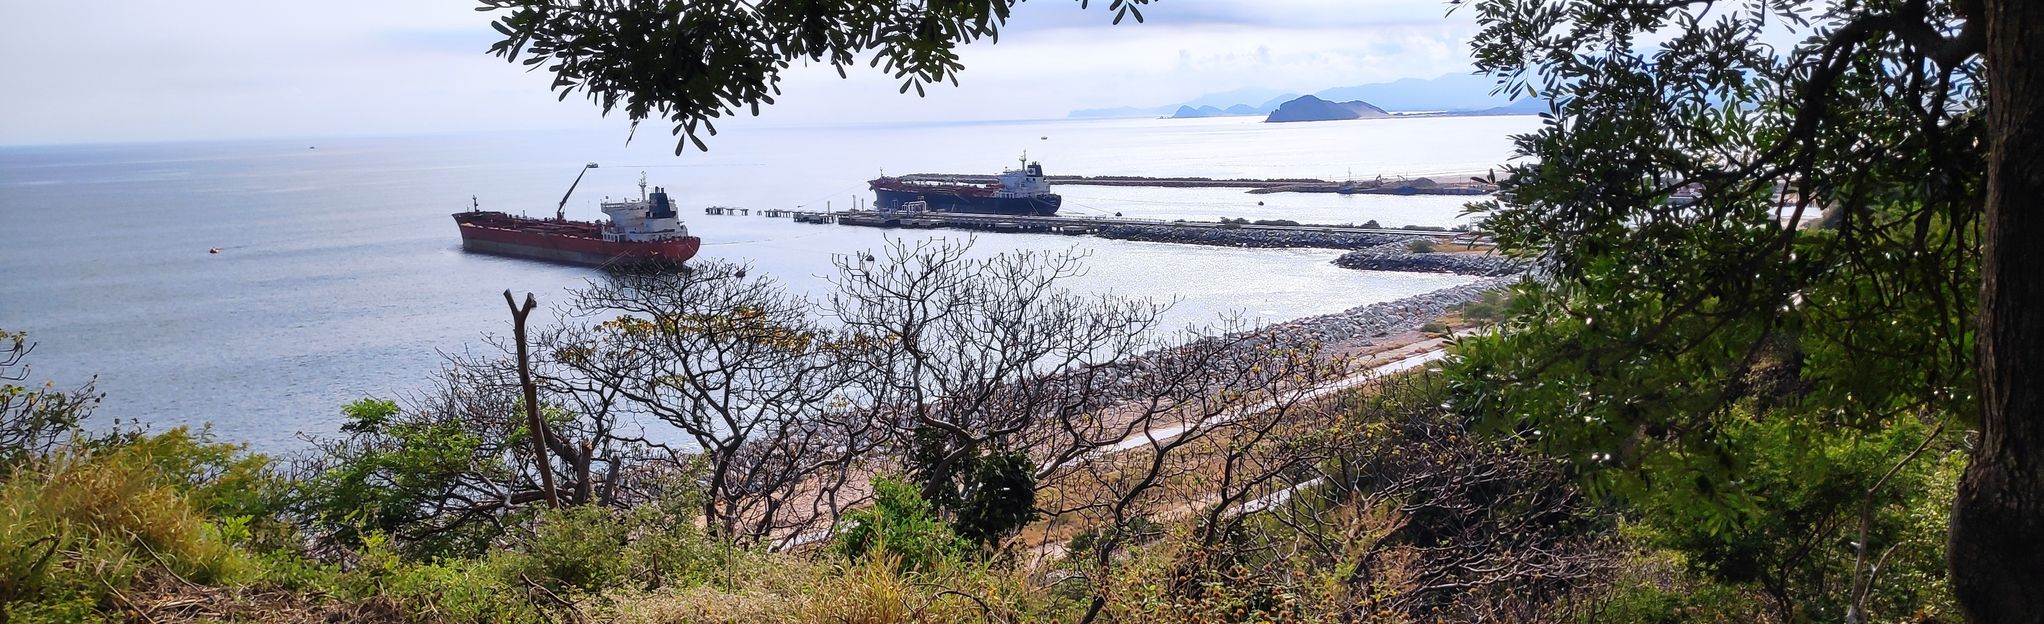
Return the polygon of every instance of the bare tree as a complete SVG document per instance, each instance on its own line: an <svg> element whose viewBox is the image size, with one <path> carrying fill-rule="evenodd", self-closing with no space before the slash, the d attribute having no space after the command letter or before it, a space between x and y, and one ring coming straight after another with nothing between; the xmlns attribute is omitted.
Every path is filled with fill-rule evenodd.
<svg viewBox="0 0 2044 624"><path fill-rule="evenodd" d="M894 241L880 253L839 256L828 311L842 327L851 394L887 428L897 451L919 450L915 466L926 497L940 504L972 495L955 489L960 469L985 453L1026 451L1037 462L1072 456L1104 442L1046 435L1054 423L1097 409L1119 362L1154 347L1166 303L1109 296L1088 297L1071 293L1064 284L1083 272L1081 253L1019 251L978 258L970 254L971 243L937 239L911 243Z"/></svg>
<svg viewBox="0 0 2044 624"><path fill-rule="evenodd" d="M1093 526L1089 548L1074 562L1095 588L1084 621L1096 620L1107 605L1108 583L1121 548L1147 539L1139 528L1169 518L1202 518L1202 532L1215 531L1254 494L1273 488L1288 462L1261 463L1259 456L1276 447L1275 441L1327 384L1344 377L1345 362L1319 358L1317 344L1301 334L1264 330L1256 331L1186 332L1175 345L1127 362L1112 394L1118 401L1093 412L1059 419L1056 434L1072 441L1051 448L1082 450L1077 455L1057 458L1047 482L1055 484L1058 495L1044 506L1053 523L1066 521Z"/></svg>
<svg viewBox="0 0 2044 624"><path fill-rule="evenodd" d="M685 272L624 272L577 292L567 314L570 322L539 340L550 361L539 374L545 384L567 395L606 398L610 408L670 425L686 439L641 439L646 445L665 450L673 462L700 460L703 515L712 532L749 542L831 518L843 506L834 501L854 472L847 468L877 441L869 420L857 417L842 398L843 368L835 335L818 326L813 306L766 277L748 277L742 266L708 261Z"/></svg>

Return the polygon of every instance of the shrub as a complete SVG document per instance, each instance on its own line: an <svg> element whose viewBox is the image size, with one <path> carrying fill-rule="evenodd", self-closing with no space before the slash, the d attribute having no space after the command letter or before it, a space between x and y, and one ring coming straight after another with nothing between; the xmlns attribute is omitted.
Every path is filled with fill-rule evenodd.
<svg viewBox="0 0 2044 624"><path fill-rule="evenodd" d="M1490 290L1482 293L1478 300L1465 303L1454 308L1463 318L1474 321L1495 322L1502 320L1510 314L1510 307L1511 301L1504 290Z"/></svg>
<svg viewBox="0 0 2044 624"><path fill-rule="evenodd" d="M580 506L559 510L549 510L541 514L531 537L521 541L520 556L513 561L515 572L526 578L544 579L557 588L572 588L592 592L628 582L633 559L626 554L631 526L612 510L594 506Z"/></svg>
<svg viewBox="0 0 2044 624"><path fill-rule="evenodd" d="M50 382L34 388L6 382L26 377L27 366L23 361L35 344L28 342L24 333L0 330L0 472L23 460L47 454L51 448L68 437L97 404L101 395L95 393L91 381L72 391L58 391Z"/></svg>
<svg viewBox="0 0 2044 624"><path fill-rule="evenodd" d="M955 530L959 536L984 548L990 548L1014 534L1036 519L1034 465L1026 454L1018 452L996 452L977 459L973 467L973 479L970 492L961 503L956 512Z"/></svg>
<svg viewBox="0 0 2044 624"><path fill-rule="evenodd" d="M251 515L215 519L210 513L222 510L260 511L268 461L181 428L153 436L130 432L91 442L75 439L44 456L17 465L0 486L0 580L0 605L10 614L69 620L143 576L168 573L183 581L204 584L230 584L254 579L263 569L257 558L237 544L250 540Z"/></svg>
<svg viewBox="0 0 2044 624"><path fill-rule="evenodd" d="M907 482L883 477L874 480L875 502L871 508L855 510L847 514L847 526L835 543L835 551L853 561L860 561L870 557L887 557L899 559L897 565L904 570L927 570L963 551L965 544L937 517L931 505Z"/></svg>
<svg viewBox="0 0 2044 624"><path fill-rule="evenodd" d="M388 537L378 533L363 534L356 567L338 578L336 583L339 595L345 599L382 601L408 621L490 624L537 624L556 620L534 605L534 599L544 599L545 594L537 594L519 578L516 563L509 554L477 559L450 558L423 564L406 561L394 548Z"/></svg>
<svg viewBox="0 0 2044 624"><path fill-rule="evenodd" d="M325 443L322 457L306 480L302 511L316 528L339 544L360 544L365 531L416 538L400 545L421 554L479 553L494 534L494 527L455 526L443 523L460 520L437 517L431 506L459 490L465 479L498 464L480 435L462 422L403 413L393 400L363 399L344 406L343 439Z"/></svg>
<svg viewBox="0 0 2044 624"><path fill-rule="evenodd" d="M1432 240L1422 238L1410 240L1406 246L1408 251L1412 253L1432 253L1437 250Z"/></svg>

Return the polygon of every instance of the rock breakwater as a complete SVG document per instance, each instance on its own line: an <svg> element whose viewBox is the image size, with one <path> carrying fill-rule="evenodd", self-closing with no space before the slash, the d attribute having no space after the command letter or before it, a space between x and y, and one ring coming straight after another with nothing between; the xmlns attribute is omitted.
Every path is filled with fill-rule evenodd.
<svg viewBox="0 0 2044 624"><path fill-rule="evenodd" d="M1344 268L1362 270L1443 273L1488 277L1515 275L1527 271L1527 263L1522 260L1495 255L1440 253L1412 253L1399 243L1355 250L1337 258L1333 263Z"/></svg>
<svg viewBox="0 0 2044 624"><path fill-rule="evenodd" d="M1099 237L1127 240L1260 248L1294 248L1303 247L1356 250L1392 244L1401 245L1415 238L1439 236L1439 233L1416 231L1411 235L1397 233L1322 231L1306 229L1276 229L1197 227L1162 224L1152 225L1130 224L1098 227L1093 233Z"/></svg>

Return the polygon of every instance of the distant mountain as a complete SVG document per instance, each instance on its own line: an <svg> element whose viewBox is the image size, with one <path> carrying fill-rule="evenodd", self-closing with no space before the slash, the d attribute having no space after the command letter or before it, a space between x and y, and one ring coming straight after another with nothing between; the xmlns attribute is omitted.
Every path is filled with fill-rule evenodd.
<svg viewBox="0 0 2044 624"><path fill-rule="evenodd" d="M1200 118L1224 116L1229 113L1213 106L1200 106L1196 108L1186 105L1178 108L1171 116L1171 118Z"/></svg>
<svg viewBox="0 0 2044 624"><path fill-rule="evenodd" d="M1222 111L1229 115L1252 115L1261 114L1269 112L1268 110L1260 110L1256 107L1252 107L1246 104L1238 104L1228 107Z"/></svg>
<svg viewBox="0 0 2044 624"><path fill-rule="evenodd" d="M1287 93L1266 101L1255 108L1261 113L1266 113L1273 112L1284 103L1300 97L1297 93Z"/></svg>
<svg viewBox="0 0 2044 624"><path fill-rule="evenodd" d="M1510 104L1507 98L1489 94L1494 87L1494 79L1484 76L1469 74L1450 74L1431 79L1403 79L1391 82L1332 88L1315 93L1318 97L1332 101L1365 100L1391 111L1417 112L1485 110Z"/></svg>
<svg viewBox="0 0 2044 624"><path fill-rule="evenodd" d="M1451 74L1429 79L1403 79L1390 82L1331 88L1311 94L1328 102L1367 101L1386 111L1468 114L1528 114L1546 110L1544 103L1530 103L1526 100L1514 101L1502 96L1490 95L1495 83L1491 77L1469 74ZM1227 114L1260 114L1274 112L1280 105L1298 98L1298 94L1284 93L1271 97L1277 91L1270 89L1245 88L1205 95L1185 103L1146 108L1130 107L1073 111L1070 117L1113 117L1178 116L1172 113L1182 105L1196 111L1204 107L1213 107ZM1237 113L1244 108L1251 109L1252 113Z"/></svg>
<svg viewBox="0 0 2044 624"><path fill-rule="evenodd" d="M1281 102L1296 97L1300 94L1273 89L1251 87L1204 95L1182 103L1194 107L1211 106L1224 109L1232 105L1274 100Z"/></svg>
<svg viewBox="0 0 2044 624"><path fill-rule="evenodd" d="M1137 117L1154 117L1170 115L1177 106L1173 104L1153 107L1121 107L1073 110L1068 114L1068 118L1114 118Z"/></svg>
<svg viewBox="0 0 2044 624"><path fill-rule="evenodd" d="M1390 113L1378 107L1364 101L1331 102L1315 96L1307 95L1282 104L1268 116L1266 122L1278 123L1287 122L1322 121L1376 118L1391 117Z"/></svg>
<svg viewBox="0 0 2044 624"><path fill-rule="evenodd" d="M1513 102L1508 105L1473 111L1461 111L1446 113L1450 115L1467 116L1516 115L1529 115L1549 112L1549 101L1544 98L1524 98Z"/></svg>

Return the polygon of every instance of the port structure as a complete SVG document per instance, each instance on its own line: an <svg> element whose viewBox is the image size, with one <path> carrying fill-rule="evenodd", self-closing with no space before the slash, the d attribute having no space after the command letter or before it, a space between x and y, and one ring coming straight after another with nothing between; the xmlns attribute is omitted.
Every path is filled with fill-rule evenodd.
<svg viewBox="0 0 2044 624"><path fill-rule="evenodd" d="M795 222L891 228L943 228L1015 233L1037 233L1075 235L1095 234L1113 228L1140 227L1182 231L1209 237L1238 233L1247 236L1278 234L1317 235L1349 235L1381 238L1383 243L1398 239L1424 238L1443 239L1454 238L1468 233L1454 231L1319 225L1270 225L1185 221L1121 217L1024 216L914 211L840 211L835 213L795 211L789 215ZM1326 246L1312 244L1298 246Z"/></svg>

